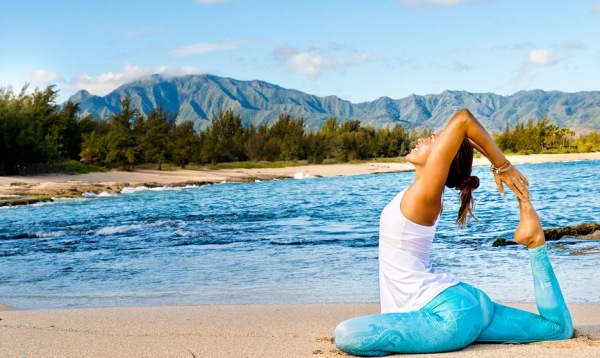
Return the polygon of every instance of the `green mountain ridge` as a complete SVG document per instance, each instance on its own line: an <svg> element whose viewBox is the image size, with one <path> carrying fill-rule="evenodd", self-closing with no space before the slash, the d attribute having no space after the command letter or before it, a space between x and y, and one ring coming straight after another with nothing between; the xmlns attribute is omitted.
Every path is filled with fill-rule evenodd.
<svg viewBox="0 0 600 358"><path fill-rule="evenodd" d="M520 91L506 97L492 93L476 93L448 90L440 94L414 95L399 99L384 97L369 102L353 103L334 96L321 97L257 80L243 81L211 75L192 75L168 78L158 75L121 85L106 96L95 96L82 89L68 100L80 104L80 114L105 119L121 111L120 98L129 97L134 107L147 114L161 104L169 112L178 113L177 122L191 120L197 129L204 129L221 110L231 109L240 114L245 124L253 123L257 125L274 122L281 113L287 113L294 117L302 117L310 129L319 129L328 117L335 116L340 122L359 120L376 128L397 123L406 128L430 128L434 130L441 128L456 111L462 108L469 108L488 130L498 132L503 130L507 121L512 128L515 124L532 119L536 121L546 116L550 123L582 133L600 130L600 91L589 91L572 93L538 90Z"/></svg>

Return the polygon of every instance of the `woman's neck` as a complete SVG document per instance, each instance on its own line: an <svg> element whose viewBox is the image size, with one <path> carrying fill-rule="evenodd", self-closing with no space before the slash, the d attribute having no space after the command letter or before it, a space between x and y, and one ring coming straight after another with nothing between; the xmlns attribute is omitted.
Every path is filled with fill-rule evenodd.
<svg viewBox="0 0 600 358"><path fill-rule="evenodd" d="M422 167L418 166L415 165L415 177L413 183L418 181L420 178L422 174Z"/></svg>

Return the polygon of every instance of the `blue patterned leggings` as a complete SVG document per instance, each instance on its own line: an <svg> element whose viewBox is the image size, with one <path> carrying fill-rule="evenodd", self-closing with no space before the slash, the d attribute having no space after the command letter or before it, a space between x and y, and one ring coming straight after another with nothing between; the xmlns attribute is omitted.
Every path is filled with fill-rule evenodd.
<svg viewBox="0 0 600 358"><path fill-rule="evenodd" d="M339 349L350 354L365 356L381 356L397 353L432 353L459 350L474 342L502 342L523 343L536 341L570 339L573 334L572 320L548 257L546 245L528 250L532 267L536 302L540 315L498 304L490 300L484 292L465 283L461 283L446 289L419 311L404 313L391 313L363 316L350 319L339 324L335 331L335 342Z"/></svg>

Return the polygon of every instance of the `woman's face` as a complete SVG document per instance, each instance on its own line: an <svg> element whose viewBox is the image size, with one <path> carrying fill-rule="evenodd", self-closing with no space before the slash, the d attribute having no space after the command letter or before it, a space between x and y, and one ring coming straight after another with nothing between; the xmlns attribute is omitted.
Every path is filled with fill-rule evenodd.
<svg viewBox="0 0 600 358"><path fill-rule="evenodd" d="M442 133L442 131L438 131L430 136L430 137L418 139L416 147L405 157L407 161L413 164L419 164L424 165L426 162L436 141Z"/></svg>

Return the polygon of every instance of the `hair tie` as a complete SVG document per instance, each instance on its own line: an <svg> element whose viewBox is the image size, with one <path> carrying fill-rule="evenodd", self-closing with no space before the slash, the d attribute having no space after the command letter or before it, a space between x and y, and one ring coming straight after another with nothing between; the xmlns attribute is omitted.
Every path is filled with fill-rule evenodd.
<svg viewBox="0 0 600 358"><path fill-rule="evenodd" d="M466 178L456 187L459 190L469 189L473 190L478 188L480 183L479 178L476 176L470 176Z"/></svg>

